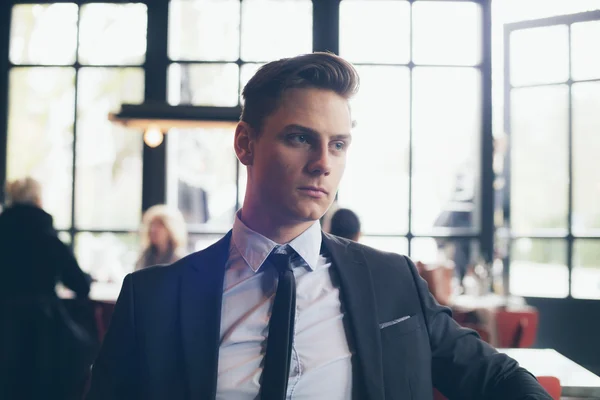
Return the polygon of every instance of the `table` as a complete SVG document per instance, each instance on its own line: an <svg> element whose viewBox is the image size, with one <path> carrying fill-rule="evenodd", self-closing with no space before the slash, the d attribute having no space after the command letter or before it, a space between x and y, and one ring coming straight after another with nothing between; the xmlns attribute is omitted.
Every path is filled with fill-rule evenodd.
<svg viewBox="0 0 600 400"><path fill-rule="evenodd" d="M121 284L100 282L93 282L90 287L89 299L93 301L105 303L115 303L121 290ZM59 297L63 299L70 299L74 298L74 293L67 288L61 285L57 285L56 292Z"/></svg>
<svg viewBox="0 0 600 400"><path fill-rule="evenodd" d="M555 376L560 380L562 388L562 396L575 398L600 399L600 377L571 360L553 349L522 349L498 349L499 352L504 353L514 359L524 368L530 371L533 375L540 376Z"/></svg>
<svg viewBox="0 0 600 400"><path fill-rule="evenodd" d="M454 309L467 311L471 310L486 309L490 309L506 307L512 308L513 307L517 308L526 306L525 300L523 297L515 296L505 296L491 293L479 296L469 295L463 295L453 296L450 300L450 307Z"/></svg>

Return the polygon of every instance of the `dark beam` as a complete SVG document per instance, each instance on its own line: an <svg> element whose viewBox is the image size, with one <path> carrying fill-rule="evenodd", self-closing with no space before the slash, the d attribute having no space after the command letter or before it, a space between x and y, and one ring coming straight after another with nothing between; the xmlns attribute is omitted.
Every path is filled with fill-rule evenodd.
<svg viewBox="0 0 600 400"><path fill-rule="evenodd" d="M328 51L339 55L339 12L340 0L313 0L313 51Z"/></svg>
<svg viewBox="0 0 600 400"><path fill-rule="evenodd" d="M165 1L148 1L148 25L147 50L145 66L145 101L156 102L167 102L167 76L168 60L167 56L168 42L168 17L169 3ZM167 135L162 144L155 148L151 148L145 144L143 150L142 204L143 211L154 205L166 202L166 181Z"/></svg>
<svg viewBox="0 0 600 400"><path fill-rule="evenodd" d="M0 204L3 204L5 200L5 193L4 191L6 179L7 152L8 128L8 96L9 74L9 44L10 38L11 6L8 2L0 2Z"/></svg>
<svg viewBox="0 0 600 400"><path fill-rule="evenodd" d="M487 263L493 261L494 247L494 196L493 145L492 122L492 64L491 60L492 46L491 41L492 37L491 30L491 0L482 1L482 62L481 66L482 88L482 98L481 111L482 115L481 138L481 152L480 156L481 168L480 190L481 196L480 220L481 224L481 255Z"/></svg>

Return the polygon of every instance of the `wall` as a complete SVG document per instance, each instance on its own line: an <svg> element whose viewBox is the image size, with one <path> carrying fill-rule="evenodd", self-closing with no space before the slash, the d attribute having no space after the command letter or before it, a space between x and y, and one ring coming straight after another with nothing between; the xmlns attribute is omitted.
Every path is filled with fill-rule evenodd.
<svg viewBox="0 0 600 400"><path fill-rule="evenodd" d="M553 348L569 358L582 365L596 374L600 376L600 300L561 299L527 298L527 303L538 309L540 318L538 333L535 348Z"/></svg>

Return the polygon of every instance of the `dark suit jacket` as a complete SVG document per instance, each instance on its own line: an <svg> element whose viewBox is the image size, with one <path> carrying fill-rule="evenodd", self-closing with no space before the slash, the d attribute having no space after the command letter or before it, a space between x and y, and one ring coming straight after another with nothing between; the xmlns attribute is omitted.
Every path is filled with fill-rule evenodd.
<svg viewBox="0 0 600 400"><path fill-rule="evenodd" d="M347 240L323 234L323 246L330 254L339 274L341 299L347 317L347 335L355 351L353 381L354 399L431 399L433 385L450 398L465 399L551 399L528 372L520 368L515 361L481 341L473 331L459 327L453 320L449 310L436 303L410 260L400 255L382 252ZM224 266L227 259L231 234L203 251L191 255L168 267L158 267L136 272L126 276L103 347L93 368L93 377L88 400L143 399L214 399L216 388ZM405 316L411 317L400 322L392 323Z"/></svg>

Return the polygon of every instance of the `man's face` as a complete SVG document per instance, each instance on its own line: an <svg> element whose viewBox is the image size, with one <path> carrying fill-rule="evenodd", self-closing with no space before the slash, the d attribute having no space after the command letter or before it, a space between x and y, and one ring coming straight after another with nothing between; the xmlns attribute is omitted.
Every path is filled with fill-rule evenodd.
<svg viewBox="0 0 600 400"><path fill-rule="evenodd" d="M323 216L334 200L345 167L347 150L351 140L350 134L352 123L347 100L332 91L313 88L288 89L284 94L280 106L264 120L261 132L249 140L250 158L248 165L249 177L247 191L247 199L258 215L268 215L271 221L281 224L291 224L317 220Z"/></svg>

